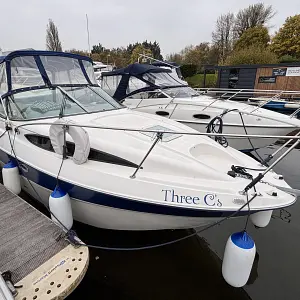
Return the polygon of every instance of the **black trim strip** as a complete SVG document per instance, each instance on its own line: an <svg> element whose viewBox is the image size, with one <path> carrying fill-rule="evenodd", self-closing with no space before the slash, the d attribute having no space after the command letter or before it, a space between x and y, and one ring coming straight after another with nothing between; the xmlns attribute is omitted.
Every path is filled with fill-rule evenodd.
<svg viewBox="0 0 300 300"><path fill-rule="evenodd" d="M125 159L103 151L91 148L90 151L88 158L90 160L95 161L112 164L119 165L127 167L136 168L138 167L138 165L132 162ZM54 152L54 150L52 146L50 138L47 136L35 134L25 134L26 139L31 143L36 146L46 151ZM73 156L75 149L75 144L72 142L66 142L67 146L67 155L69 156ZM43 144L41 139L44 139Z"/></svg>

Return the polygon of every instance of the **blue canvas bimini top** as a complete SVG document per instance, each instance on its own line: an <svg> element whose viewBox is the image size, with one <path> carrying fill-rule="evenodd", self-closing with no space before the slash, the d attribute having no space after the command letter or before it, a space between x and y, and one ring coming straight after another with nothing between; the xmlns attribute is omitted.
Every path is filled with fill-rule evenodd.
<svg viewBox="0 0 300 300"><path fill-rule="evenodd" d="M70 53L49 51L27 50L20 50L11 52L5 56L0 56L0 93L3 96L23 91L60 85L61 86L72 86L93 85L97 85L93 70L92 61L89 57L79 55Z"/></svg>
<svg viewBox="0 0 300 300"><path fill-rule="evenodd" d="M102 72L103 76L109 76L124 75L128 75L137 77L142 75L146 73L171 73L171 71L166 69L163 69L153 65L135 63L127 66L127 67L108 72Z"/></svg>
<svg viewBox="0 0 300 300"><path fill-rule="evenodd" d="M121 77L114 82L118 82L113 97L116 101L121 101L126 98L138 93L143 92L153 91L157 89L162 89L179 87L183 87L187 86L180 81L175 78L171 76L172 72L170 69L163 68L150 64L142 64L136 63L128 66L124 68L115 70L110 72L104 72L101 74L103 82L105 80L108 87L108 81L112 76Z"/></svg>

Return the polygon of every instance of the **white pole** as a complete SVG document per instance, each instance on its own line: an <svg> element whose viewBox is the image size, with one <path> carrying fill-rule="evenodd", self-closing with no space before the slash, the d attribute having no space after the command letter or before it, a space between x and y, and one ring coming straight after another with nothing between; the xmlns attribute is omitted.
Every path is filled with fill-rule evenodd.
<svg viewBox="0 0 300 300"><path fill-rule="evenodd" d="M88 47L89 55L91 55L90 44L89 28L88 20L88 16L86 13L86 17L87 31L88 43Z"/></svg>

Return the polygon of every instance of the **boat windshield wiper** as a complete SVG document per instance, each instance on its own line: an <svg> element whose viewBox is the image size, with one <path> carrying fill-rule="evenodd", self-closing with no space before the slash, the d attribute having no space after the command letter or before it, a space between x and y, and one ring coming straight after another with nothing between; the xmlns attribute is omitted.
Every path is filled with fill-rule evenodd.
<svg viewBox="0 0 300 300"><path fill-rule="evenodd" d="M71 102L75 103L87 113L90 113L83 107L85 106L83 106L74 98L67 92L62 88L60 86L56 86L56 88L58 88Z"/></svg>

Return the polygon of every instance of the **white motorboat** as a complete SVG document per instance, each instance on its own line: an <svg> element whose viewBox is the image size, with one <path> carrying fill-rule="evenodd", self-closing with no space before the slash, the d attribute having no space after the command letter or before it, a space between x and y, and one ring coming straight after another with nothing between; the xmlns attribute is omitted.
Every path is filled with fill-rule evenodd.
<svg viewBox="0 0 300 300"><path fill-rule="evenodd" d="M191 88L183 81L174 75L171 70L162 67L158 67L151 65L135 63L125 68L109 72L103 72L100 83L103 89L117 100L132 109L162 116L175 120L191 127L201 132L207 132L208 127L224 133L257 135L261 134L266 135L285 135L300 127L300 120L285 115L261 108L254 108L253 106L228 100L217 99L206 95L201 95ZM261 148L274 143L276 139L258 139L243 137L245 138L228 138L229 145L243 152L250 152L256 149ZM214 118L220 116L222 121L218 118Z"/></svg>
<svg viewBox="0 0 300 300"><path fill-rule="evenodd" d="M93 63L93 67L96 79L99 80L101 79L101 76L102 72L108 71L112 71L113 70L113 66L109 64L103 64L103 63L98 61L94 61Z"/></svg>
<svg viewBox="0 0 300 300"><path fill-rule="evenodd" d="M208 224L236 212L236 216L265 212L294 204L296 196L281 190L289 187L283 178L271 171L266 174L263 181L253 182L260 170L249 171L248 175L236 173L232 170L232 165L245 166L255 169L262 168L256 161L244 154L230 147L225 148L208 137L202 137L192 128L162 117L131 110L116 102L97 85L90 58L73 54L43 51L15 51L0 59L0 84L1 96L0 123L0 160L4 165L10 160L16 160L20 172L22 189L38 200L48 205L49 195L57 185L71 196L73 215L76 220L98 227L122 230L153 230L197 227ZM65 142L63 138L64 131L68 131ZM256 195L250 203L246 201Z"/></svg>
<svg viewBox="0 0 300 300"><path fill-rule="evenodd" d="M187 85L189 84L184 80L184 79L183 75L182 75L180 67L177 63L173 62L168 62L160 61L156 60L158 61L151 62L151 65L166 69L171 71L172 77L181 82L182 84Z"/></svg>

